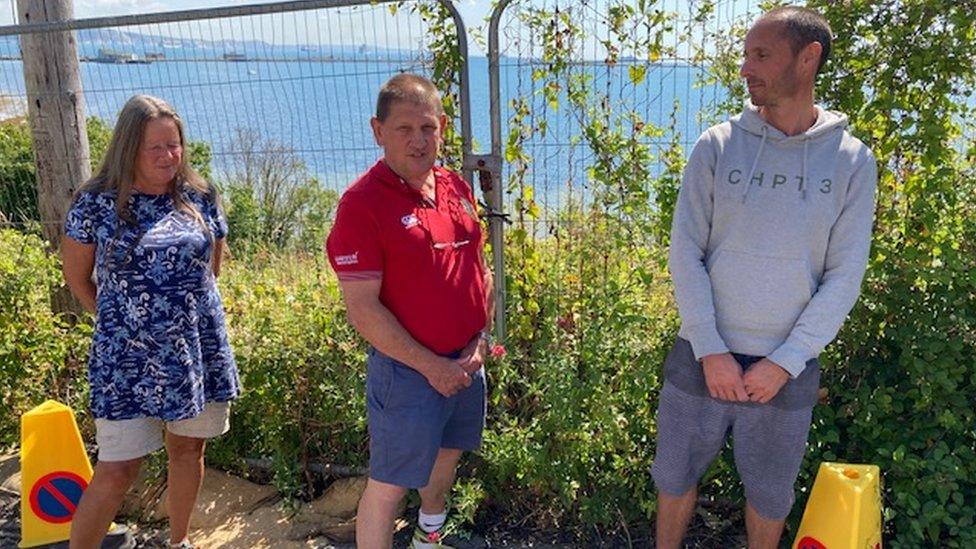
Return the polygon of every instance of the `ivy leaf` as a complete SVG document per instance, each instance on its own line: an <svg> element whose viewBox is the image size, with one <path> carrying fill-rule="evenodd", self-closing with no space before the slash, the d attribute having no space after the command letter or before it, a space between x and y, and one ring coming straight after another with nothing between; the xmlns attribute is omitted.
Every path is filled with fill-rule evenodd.
<svg viewBox="0 0 976 549"><path fill-rule="evenodd" d="M632 84L637 85L643 82L645 78L647 69L646 65L640 64L634 64L629 66L628 71L630 80Z"/></svg>

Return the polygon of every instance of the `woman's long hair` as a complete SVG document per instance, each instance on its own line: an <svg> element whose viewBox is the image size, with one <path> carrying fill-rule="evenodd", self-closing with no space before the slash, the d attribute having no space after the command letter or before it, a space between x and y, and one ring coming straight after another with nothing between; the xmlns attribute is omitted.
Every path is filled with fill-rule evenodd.
<svg viewBox="0 0 976 549"><path fill-rule="evenodd" d="M137 159L142 139L148 122L155 119L166 118L173 120L177 127L183 152L180 166L168 190L175 210L187 213L197 221L212 241L213 237L201 214L193 204L187 200L183 190L191 190L200 193L209 200L218 201L219 196L212 186L190 166L183 123L180 117L170 105L161 99L146 95L135 95L129 99L121 110L105 155L95 175L80 187L79 192L117 190L116 208L119 218L134 226L136 221L129 207L129 199L132 194Z"/></svg>

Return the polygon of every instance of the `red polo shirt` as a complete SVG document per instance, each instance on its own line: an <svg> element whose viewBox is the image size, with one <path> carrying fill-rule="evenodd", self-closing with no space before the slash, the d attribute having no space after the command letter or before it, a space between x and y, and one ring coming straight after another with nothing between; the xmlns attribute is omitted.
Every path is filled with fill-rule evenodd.
<svg viewBox="0 0 976 549"><path fill-rule="evenodd" d="M470 186L457 174L439 167L434 167L436 204L430 203L380 160L347 189L340 200L334 225L328 237L326 247L330 262L341 281L382 279L379 299L417 341L435 353L446 354L464 347L487 323L482 252L482 235Z"/></svg>

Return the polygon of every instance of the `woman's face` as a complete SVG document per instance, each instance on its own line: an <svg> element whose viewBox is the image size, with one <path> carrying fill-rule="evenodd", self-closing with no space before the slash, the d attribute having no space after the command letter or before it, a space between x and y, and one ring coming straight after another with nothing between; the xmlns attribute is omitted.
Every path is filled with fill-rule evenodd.
<svg viewBox="0 0 976 549"><path fill-rule="evenodd" d="M162 117L150 120L146 125L138 151L135 169L135 186L147 189L161 190L167 188L174 179L178 170L182 163L182 157L183 149L177 124L172 118Z"/></svg>

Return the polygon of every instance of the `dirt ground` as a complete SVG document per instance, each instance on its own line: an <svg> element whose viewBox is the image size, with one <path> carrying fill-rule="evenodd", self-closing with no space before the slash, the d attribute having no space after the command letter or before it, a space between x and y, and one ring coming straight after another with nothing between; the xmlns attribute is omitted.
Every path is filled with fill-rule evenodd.
<svg viewBox="0 0 976 549"><path fill-rule="evenodd" d="M294 549L306 548L331 549L354 549L355 508L365 480L361 478L341 479L333 483L319 499L287 511L273 487L253 483L216 470L208 470L191 523L191 539L198 548L259 549L269 548ZM477 525L472 532L462 532L462 537L450 540L460 549L517 548L561 549L591 547L624 547L653 548L650 522L625 531L615 532L609 537L576 532L540 531L501 523ZM144 474L125 500L122 511L137 548L167 548L164 487L148 482ZM709 507L702 507L692 523L686 547L744 548L741 530L741 514L726 510L718 516ZM19 464L15 455L0 456L0 548L15 547L20 540L20 485ZM395 548L408 547L413 525L401 518L395 539ZM403 516L413 519L416 509L406 509Z"/></svg>

